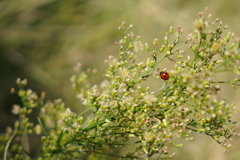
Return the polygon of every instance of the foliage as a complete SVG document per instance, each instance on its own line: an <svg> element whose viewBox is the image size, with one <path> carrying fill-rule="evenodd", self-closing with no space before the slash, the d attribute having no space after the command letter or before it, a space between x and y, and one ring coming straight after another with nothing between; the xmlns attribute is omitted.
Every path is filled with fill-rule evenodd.
<svg viewBox="0 0 240 160"><path fill-rule="evenodd" d="M224 72L232 73L233 77L239 76L239 65L240 61L239 50L239 39L234 37L233 33L224 33L227 28L219 19L212 20L211 15L206 10L199 13L198 18L194 23L196 30L184 37L183 30L179 25L176 30L171 27L165 35L162 44L156 37L152 44L142 43L139 36L135 36L131 30L132 25L126 27L124 23L118 28L126 35L116 44L119 49L119 57L110 56L106 61L109 66L105 74L105 78L99 85L93 84L88 80L95 73L97 69L82 70L81 63L76 66L75 73L71 78L72 86L83 105L88 109L78 115L65 107L63 102L59 99L52 102L45 102L43 93L40 97L30 89L25 90L26 80L17 80L20 88L17 92L22 101L22 106L14 105L13 112L18 115L20 120L15 123L13 129L8 128L6 133L1 136L1 145L0 150L5 158L19 159L24 158L30 160L27 143L22 139L34 131L42 136L42 145L40 153L34 158L39 159L93 159L100 154L118 157L124 159L162 159L171 157L175 154L168 150L173 146L182 147L183 141L193 139L193 132L198 132L210 137L225 148L230 148L232 138L238 135L237 131L238 127L237 123L231 120L235 109L234 105L219 97L220 83L230 87L239 87L239 79L235 78L229 81L223 81L215 80L217 74ZM169 70L170 77L161 88L157 89L148 87L144 87L143 83L147 82L150 78L159 78L158 65L167 61L174 62L173 70ZM35 107L40 109L38 120L39 124L35 125L30 122L28 116ZM128 146L128 144L136 148L125 155L116 155L114 149ZM143 62L139 59L138 55L144 53L150 56ZM86 119L83 115L90 112Z"/></svg>

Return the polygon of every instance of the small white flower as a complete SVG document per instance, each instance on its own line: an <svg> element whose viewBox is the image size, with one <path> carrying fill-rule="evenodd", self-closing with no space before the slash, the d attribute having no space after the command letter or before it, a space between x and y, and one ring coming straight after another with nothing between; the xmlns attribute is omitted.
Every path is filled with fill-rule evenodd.
<svg viewBox="0 0 240 160"><path fill-rule="evenodd" d="M134 43L134 51L137 52L141 50L143 50L143 43L142 45L141 41L137 41L135 42Z"/></svg>
<svg viewBox="0 0 240 160"><path fill-rule="evenodd" d="M18 105L13 105L12 113L15 115L19 114L20 108L20 106Z"/></svg>
<svg viewBox="0 0 240 160"><path fill-rule="evenodd" d="M147 103L145 104L151 105L158 100L157 99L154 95L153 95L149 94L144 96L144 101Z"/></svg>
<svg viewBox="0 0 240 160"><path fill-rule="evenodd" d="M72 114L72 110L71 112L70 108L67 108L65 112L67 116L68 115L71 115Z"/></svg>

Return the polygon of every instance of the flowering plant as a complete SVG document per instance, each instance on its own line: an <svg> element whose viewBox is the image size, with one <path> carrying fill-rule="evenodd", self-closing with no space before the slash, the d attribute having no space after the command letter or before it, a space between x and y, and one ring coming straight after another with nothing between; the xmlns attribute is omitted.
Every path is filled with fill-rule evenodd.
<svg viewBox="0 0 240 160"><path fill-rule="evenodd" d="M23 103L22 107L15 106L13 110L15 114L19 114L20 121L17 121L13 129L9 129L1 138L4 145L3 149L4 157L18 158L23 156L29 158L26 146L10 145L16 137L23 137L35 129L36 133L42 133L42 149L36 159L66 158L71 159L90 159L98 155L116 156L125 159L159 159L171 157L175 154L169 151L170 146L182 147L183 140L193 140L193 132L198 132L210 137L225 148L231 148L230 140L237 135L238 123L231 121L235 108L234 104L229 104L226 99L222 99L218 96L221 89L219 83L232 87L239 87L239 65L240 61L239 50L239 39L235 37L233 33L224 33L226 28L219 19L213 20L206 10L199 13L198 19L194 23L196 30L184 37L183 30L179 25L175 30L172 26L166 33L162 43L156 37L151 44L142 43L139 36L135 36L131 30L132 25L126 27L124 23L118 28L126 35L116 43L119 49L119 57L110 56L106 61L109 66L105 74L105 79L98 85L90 83L89 78L96 72L95 68L83 71L79 63L75 68L75 73L71 78L73 88L86 110L79 114L72 112L69 108L65 109L63 102L59 99L52 102L45 102L43 93L40 97L34 92L23 88L27 81L17 80L20 88L17 92ZM173 64L172 69L167 72L171 78L166 78L162 87L157 89L145 85L148 80L154 78L159 78L158 66L162 63L167 63L167 60ZM39 124L34 126L26 116L36 107L40 108L38 120ZM117 155L113 149L132 145L135 149L124 155ZM230 72L234 78L226 81L215 80L216 75L223 72ZM139 60L138 55L146 52L150 56L144 61Z"/></svg>

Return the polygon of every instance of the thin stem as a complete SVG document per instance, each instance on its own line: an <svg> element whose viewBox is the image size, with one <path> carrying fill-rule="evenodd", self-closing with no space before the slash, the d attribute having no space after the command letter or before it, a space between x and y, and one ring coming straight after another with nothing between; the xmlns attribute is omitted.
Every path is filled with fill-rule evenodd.
<svg viewBox="0 0 240 160"><path fill-rule="evenodd" d="M214 82L210 82L213 83L232 83L232 81L212 81Z"/></svg>
<svg viewBox="0 0 240 160"><path fill-rule="evenodd" d="M90 107L84 110L84 111L79 114L79 116L83 115L85 113L90 110L94 108L95 107Z"/></svg>
<svg viewBox="0 0 240 160"><path fill-rule="evenodd" d="M215 72L226 71L224 70L217 71L218 69L230 61L231 60L225 60L224 62L219 64L214 70Z"/></svg>
<svg viewBox="0 0 240 160"><path fill-rule="evenodd" d="M188 129L198 133L204 134L209 136L215 140L213 141L215 141L219 144L220 144L222 143L218 141L214 136L215 135L205 132L201 132L195 129L191 128L187 126L186 129Z"/></svg>
<svg viewBox="0 0 240 160"><path fill-rule="evenodd" d="M141 77L144 78L144 77L149 75L149 76L153 74L149 74L150 71L154 69L154 67L151 67L149 70L145 71ZM157 62L156 62L154 66L156 66L162 61L166 58L168 57L164 56L162 59Z"/></svg>
<svg viewBox="0 0 240 160"><path fill-rule="evenodd" d="M48 132L47 132L41 119L39 118L41 117L37 117L38 122L44 134L44 135L48 135Z"/></svg>
<svg viewBox="0 0 240 160"><path fill-rule="evenodd" d="M6 144L4 151L4 153L3 160L7 160L7 154L9 146L14 137L15 137L16 133L17 132L13 132L13 133L10 137Z"/></svg>
<svg viewBox="0 0 240 160"><path fill-rule="evenodd" d="M153 92L152 93L152 94L156 94L157 93L163 89L170 86L172 84L167 84L169 85L164 85L164 86Z"/></svg>
<svg viewBox="0 0 240 160"><path fill-rule="evenodd" d="M132 157L128 157L116 155L112 154L99 152L95 151L94 153L106 155L120 158L124 158L125 160L125 158L138 159L147 159L145 158ZM88 152L87 150L86 152Z"/></svg>

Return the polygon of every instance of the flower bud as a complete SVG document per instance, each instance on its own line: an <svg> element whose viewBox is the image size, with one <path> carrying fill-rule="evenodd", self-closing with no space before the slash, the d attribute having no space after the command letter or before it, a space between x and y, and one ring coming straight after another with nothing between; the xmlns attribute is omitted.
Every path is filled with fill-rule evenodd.
<svg viewBox="0 0 240 160"><path fill-rule="evenodd" d="M193 23L196 28L200 30L202 30L203 26L204 28L204 23L202 19L198 19L197 21L196 19L194 23Z"/></svg>
<svg viewBox="0 0 240 160"><path fill-rule="evenodd" d="M219 52L221 48L221 45L219 43L213 42L212 46L210 47L214 50L212 51Z"/></svg>

